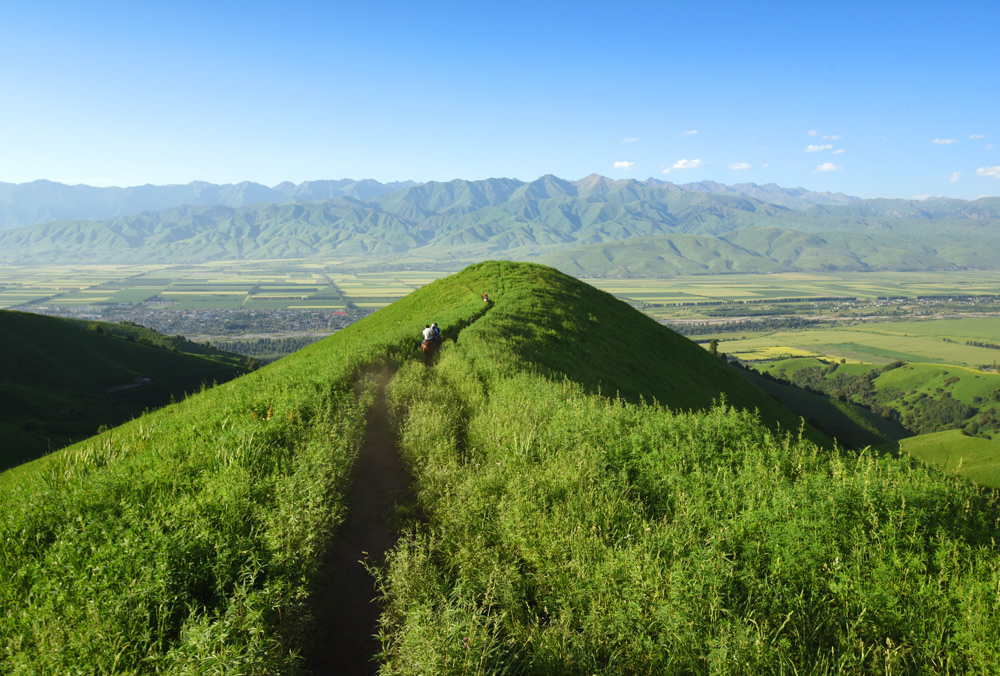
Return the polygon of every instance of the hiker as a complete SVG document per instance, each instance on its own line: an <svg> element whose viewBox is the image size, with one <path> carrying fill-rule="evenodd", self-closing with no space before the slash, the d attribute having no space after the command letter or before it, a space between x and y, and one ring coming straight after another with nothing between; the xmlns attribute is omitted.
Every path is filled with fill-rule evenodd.
<svg viewBox="0 0 1000 676"><path fill-rule="evenodd" d="M483 302L488 304L489 302L490 304L490 300L487 293L485 292L484 291L483 298Z"/></svg>
<svg viewBox="0 0 1000 676"><path fill-rule="evenodd" d="M440 329L436 323L432 323L431 328L433 333L432 338L436 343L440 345L441 341L441 333Z"/></svg>
<svg viewBox="0 0 1000 676"><path fill-rule="evenodd" d="M425 325L425 328L422 333L423 337L422 346L428 342L434 340L434 331L430 325Z"/></svg>

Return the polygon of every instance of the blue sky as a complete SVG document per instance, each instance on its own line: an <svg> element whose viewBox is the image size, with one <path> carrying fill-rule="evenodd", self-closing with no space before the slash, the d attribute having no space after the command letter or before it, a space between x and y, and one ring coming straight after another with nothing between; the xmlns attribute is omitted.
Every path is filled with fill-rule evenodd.
<svg viewBox="0 0 1000 676"><path fill-rule="evenodd" d="M0 181L19 183L40 179L96 185L255 181L270 185L316 179L439 180L509 177L530 180L549 173L573 180L595 172L615 178L768 183L870 197L948 196L966 198L1000 194L1000 79L995 32L1000 22L1000 2L684 3L441 2L325 3L5 3L0 10Z"/></svg>

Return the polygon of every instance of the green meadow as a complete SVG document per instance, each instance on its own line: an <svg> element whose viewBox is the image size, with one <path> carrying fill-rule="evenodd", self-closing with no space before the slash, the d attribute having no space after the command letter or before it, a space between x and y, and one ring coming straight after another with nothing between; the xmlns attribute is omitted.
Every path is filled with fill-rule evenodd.
<svg viewBox="0 0 1000 676"><path fill-rule="evenodd" d="M996 621L1000 550L994 539L1000 513L996 494L909 458L837 449L716 357L599 290L541 266L491 261L427 285L336 334L268 366L0 476L0 671L12 673L300 674L316 641L354 616L348 608L337 619L317 614L312 598L317 579L338 575L323 558L352 504L347 500L369 415L383 394L372 372L391 375L386 393L402 462L412 477L415 504L404 505L398 540L384 563L372 564L380 599L379 674L750 674L993 673L1000 660L1000 624ZM438 359L426 363L416 348L419 330L433 316L442 325L445 341Z"/></svg>
<svg viewBox="0 0 1000 676"><path fill-rule="evenodd" d="M959 430L947 430L903 439L895 445L890 445L883 447L898 452L902 452L929 464L940 467L943 471L961 476L978 484L1000 490L1000 438L989 439L968 436Z"/></svg>

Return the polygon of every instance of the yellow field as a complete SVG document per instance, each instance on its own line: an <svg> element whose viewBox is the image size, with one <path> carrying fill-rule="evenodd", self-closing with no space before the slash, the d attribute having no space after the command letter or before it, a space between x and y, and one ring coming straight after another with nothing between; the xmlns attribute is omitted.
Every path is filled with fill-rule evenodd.
<svg viewBox="0 0 1000 676"><path fill-rule="evenodd" d="M745 347L730 349L727 353L743 361L760 361L799 357L816 357L827 356L816 352L795 347L787 346L778 346L770 345L749 349ZM726 351L720 341L719 347L720 351Z"/></svg>

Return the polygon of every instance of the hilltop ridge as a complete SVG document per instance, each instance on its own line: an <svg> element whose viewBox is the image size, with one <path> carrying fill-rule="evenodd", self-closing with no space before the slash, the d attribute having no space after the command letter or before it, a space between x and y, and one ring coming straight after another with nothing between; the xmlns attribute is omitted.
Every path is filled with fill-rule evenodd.
<svg viewBox="0 0 1000 676"><path fill-rule="evenodd" d="M0 475L0 600L7 611L0 625L0 670L16 676L67 671L189 673L211 661L215 669L262 673L294 673L319 631L357 620L349 609L313 606L318 579L342 576L364 553L334 564L324 555L336 543L349 503L369 421L384 393L399 454L413 483L398 540L377 572L381 618L358 633L380 636L380 669L391 674L546 673L692 673L723 655L749 672L911 672L933 662L984 675L995 664L982 647L1000 645L1000 627L985 609L994 601L1000 550L993 537L1000 512L996 497L908 460L817 447L780 420L785 413L716 358L606 294L542 265L486 261L431 284L283 360ZM421 327L436 320L446 338L438 359L425 363L418 348Z"/></svg>

